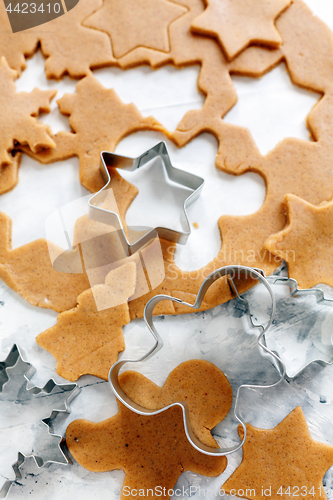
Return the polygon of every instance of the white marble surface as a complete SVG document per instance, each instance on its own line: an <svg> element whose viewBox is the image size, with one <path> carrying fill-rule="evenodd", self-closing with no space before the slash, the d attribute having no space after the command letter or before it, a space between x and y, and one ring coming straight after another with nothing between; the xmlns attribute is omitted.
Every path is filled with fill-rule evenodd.
<svg viewBox="0 0 333 500"><path fill-rule="evenodd" d="M277 373L269 360L262 358L257 347L255 333L250 331L237 303L233 301L207 312L175 317L165 317L155 320L166 344L155 358L140 367L140 371L157 383L162 384L170 371L182 361L195 358L206 359L214 363L227 375L235 393L240 383L268 383L277 379ZM216 171L213 163L217 149L216 140L207 133L180 150L167 143L174 165L204 177L206 182L201 198L189 208L190 221L199 223L199 229L194 229L186 246L177 248L176 263L184 269L197 269L211 260L217 252L221 243L216 220L223 214L241 215L254 212L261 206L265 193L263 180L253 173L235 177ZM317 97L292 85L283 64L260 81L237 77L234 81L240 98L238 104L227 116L227 121L250 127L261 150L265 153L286 135L309 139L304 120ZM13 246L16 247L45 235L45 221L49 214L61 206L88 193L78 183L78 160L74 159L44 167L24 156L20 172L20 182L13 191L0 197L0 209L13 217ZM319 440L333 444L333 366L310 365L300 376L273 389L249 391L244 395L241 406L245 420L256 426L273 427L296 406L302 404L312 436ZM96 76L106 87L114 87L124 102L134 102L145 116L152 114L168 128L173 129L187 110L201 107L203 99L196 89L198 66L180 70L167 67L154 72L145 67L124 72L111 68L94 72ZM29 458L22 468L22 479L12 486L8 500L25 498L57 500L67 498L82 500L118 499L124 475L122 471L99 474L90 473L75 463L71 465L54 465L39 470ZM56 322L57 313L31 306L1 282L0 287L0 360L4 360L14 342L19 344L27 358L38 369L31 382L42 387L51 376L59 383L66 382L55 373L55 360L35 343L35 336ZM281 288L273 340L285 347L284 332L288 331L289 352L284 353L287 364L294 362L295 351L300 365L310 356L306 338L321 338L329 345L332 320L331 307L321 308L321 315L314 317L312 308L306 317L306 309L312 307L311 302L297 312L299 321L292 322L296 305ZM77 418L86 418L97 422L111 416L117 411L115 398L106 382L89 376L80 378L81 393L71 404L71 414L58 422L57 431L63 434L68 423ZM31 91L35 86L58 89L58 98L66 92L75 92L75 83L66 78L60 82L47 81L43 73L43 58L39 52L29 63L27 69L17 83L18 90ZM0 439L0 482L15 477L10 467L18 451L30 453L32 435L45 432L35 421L19 432L17 445L7 446L4 439ZM142 320L135 320L125 327L126 357L138 357L149 349L153 342ZM178 486L191 485L207 489L207 498L214 498L225 479L240 461L241 451L229 458L229 465L222 477L210 479L186 472L179 478ZM116 149L120 153L135 156L165 137L155 133L141 132L124 139ZM255 316L265 319L269 311L267 298L259 288L247 294ZM230 444L236 440L236 425L231 413L214 431L223 444ZM331 0L307 0L308 5L333 28L333 11ZM68 120L60 115L53 102L51 114L42 118L52 126L53 131L68 130ZM325 477L324 485L333 496L333 469ZM250 109L263 98L265 102L254 118ZM285 119L291 114L295 120L287 130ZM1 433L5 424L3 417L7 410L0 411ZM324 355L329 356L331 347L326 344ZM289 109L297 101L294 114ZM284 109L284 116L273 114ZM282 104L270 106L276 99Z"/></svg>

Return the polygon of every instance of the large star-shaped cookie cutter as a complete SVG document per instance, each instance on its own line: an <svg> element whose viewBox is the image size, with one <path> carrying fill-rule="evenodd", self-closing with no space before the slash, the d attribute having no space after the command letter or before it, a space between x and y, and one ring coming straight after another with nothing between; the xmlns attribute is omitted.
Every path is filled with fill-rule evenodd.
<svg viewBox="0 0 333 500"><path fill-rule="evenodd" d="M124 248L128 250L128 255L131 255L141 248L148 242L157 235L163 239L181 244L185 244L188 238L191 233L191 229L187 213L187 208L192 202L196 200L204 183L204 179L200 177L172 166L166 144L162 141L138 157L134 158L128 157L105 151L101 152L101 163L100 165L101 173L106 182L105 186L89 200L89 217L97 221L113 226L120 236L123 241ZM180 218L183 229L183 231L178 231L164 227L158 227L149 230L136 241L130 243L119 216L116 212L111 211L99 206L104 200L111 181L112 168L134 171L157 157L161 158L168 178L171 181L179 185L189 189L193 192L185 199Z"/></svg>
<svg viewBox="0 0 333 500"><path fill-rule="evenodd" d="M210 456L224 456L233 453L242 447L246 439L246 425L240 413L239 406L239 400L242 389L262 389L275 387L285 378L285 366L278 354L270 350L265 343L265 334L272 325L275 309L275 298L271 287L261 270L238 265L220 267L210 274L203 282L198 293L194 304L190 304L172 296L164 295L158 295L149 300L145 307L144 318L147 326L155 341L155 344L150 351L139 359L133 360L124 359L119 361L112 366L109 373L109 382L114 393L120 402L133 411L142 415L156 415L174 406L178 406L182 409L185 432L189 441L198 451ZM189 307L194 311L199 308L209 287L218 279L226 276L229 280L229 284L232 290L242 302L248 315L249 322L252 327L262 329L256 341L264 352L270 355L279 375L278 380L272 384L262 385L243 384L238 387L234 410L234 416L243 428L244 436L241 442L233 447L213 448L202 444L195 435L190 423L188 405L184 402L176 402L157 410L150 410L139 405L132 401L121 388L118 377L120 369L127 363L138 363L148 360L158 352L163 346L163 341L156 329L153 322L153 310L158 303L165 300L170 300ZM258 281L268 290L272 304L270 317L266 326L255 324L250 313L248 301L239 295L233 279L238 276L243 278L245 276Z"/></svg>
<svg viewBox="0 0 333 500"><path fill-rule="evenodd" d="M300 289L296 280L292 278L280 276L276 276L272 275L272 276L267 277L267 282L268 281L270 285L287 285L290 291L290 295L294 297L298 295L299 296L305 296L314 295L316 299L317 303L322 302L326 305L329 306L329 305L333 306L333 298L329 298L325 297L325 292L320 288ZM303 365L300 369L295 372L291 374L286 366L286 374L289 379L293 379L300 375L304 371L311 365L314 363L318 364L324 367L333 364L333 358L329 359L322 358L318 357L317 359L313 359L307 363ZM280 358L281 353L277 350L273 350ZM263 342L266 346L266 339L264 334L263 338ZM332 346L333 344L333 330L332 332Z"/></svg>

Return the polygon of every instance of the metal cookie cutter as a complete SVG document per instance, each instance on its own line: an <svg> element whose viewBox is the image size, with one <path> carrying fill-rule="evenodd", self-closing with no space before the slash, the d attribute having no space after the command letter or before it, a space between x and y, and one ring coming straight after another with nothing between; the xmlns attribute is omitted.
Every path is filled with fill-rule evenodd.
<svg viewBox="0 0 333 500"><path fill-rule="evenodd" d="M233 453L242 447L246 439L246 425L239 412L238 405L240 394L242 389L247 388L260 389L273 387L277 385L284 379L285 373L285 367L279 356L268 348L262 340L265 334L272 324L275 310L275 299L271 287L261 270L238 265L222 267L213 272L203 281L194 304L189 304L177 298L165 295L158 295L149 300L145 308L144 317L149 330L155 340L155 345L149 352L139 359L135 360L120 360L111 367L109 374L109 381L112 389L117 398L128 408L141 415L156 415L174 406L180 406L183 413L184 426L187 438L194 448L207 455L216 456L224 456ZM274 359L279 375L279 379L275 383L267 385L255 385L243 384L237 389L234 413L235 417L241 425L244 432L244 436L240 444L233 447L225 448L213 448L202 444L194 434L190 423L188 405L183 402L179 402L173 403L159 410L149 410L133 402L125 393L120 386L118 377L120 369L128 362L137 363L147 360L156 354L163 346L163 341L156 329L153 323L153 310L158 303L164 300L170 300L192 308L194 311L200 307L206 292L211 285L218 279L225 276L229 277L229 282L231 287L246 307L247 312L249 313L249 304L244 298L240 297L232 277L236 273L245 273L251 278L259 281L268 290L272 302L272 306L270 318L266 326L254 324L251 316L248 316L253 327L261 328L261 332L257 339L258 345Z"/></svg>
<svg viewBox="0 0 333 500"><path fill-rule="evenodd" d="M46 396L56 396L56 400L61 400L61 406L64 409L53 409L50 413L49 408L44 417L41 421L45 427L46 432L42 437L43 439L31 444L33 451L30 455L26 455L18 450L18 460L12 465L15 475L15 479L6 481L0 489L0 498L4 498L15 481L21 478L20 468L23 464L26 458L32 457L38 468L47 467L53 463L67 465L69 461L64 452L61 446L64 437L57 434L53 433L53 423L59 414L70 414L69 406L72 400L76 397L80 390L77 384L57 384L52 378L42 388L35 386L28 389L27 384L35 372L34 367L29 363L24 361L18 346L14 345L4 362L0 362L0 408L2 408L1 404L7 402L14 406L15 404L15 410L11 424L13 428L18 428L25 424L20 422L15 427L15 418L20 418L26 420L26 417L21 417L22 413L18 410L17 405L21 405L28 409L29 400L35 405L47 402ZM60 459L54 459L57 455ZM34 406L29 410L34 410ZM53 392L56 387L57 391ZM21 446L20 442L17 447Z"/></svg>
<svg viewBox="0 0 333 500"><path fill-rule="evenodd" d="M102 175L106 182L105 186L89 200L89 216L95 220L113 226L119 233L124 242L124 247L128 247L128 254L131 255L153 238L155 238L157 233L160 238L175 242L181 244L185 244L191 232L191 230L186 208L197 198L204 183L204 179L195 175L176 168L172 166L166 143L160 142L137 158L132 158L105 151L101 153L101 162L100 167ZM150 161L158 157L161 159L164 165L167 176L173 182L192 190L192 192L184 202L181 220L183 232L164 227L157 227L150 230L136 241L131 243L128 239L118 214L114 212L107 210L99 206L105 199L106 191L111 181L111 169L114 168L132 171L142 167Z"/></svg>
<svg viewBox="0 0 333 500"><path fill-rule="evenodd" d="M272 276L266 278L271 285L288 285L291 297L302 296L307 296L311 295L315 296L317 303L321 303L326 306L331 305L333 308L333 298L326 298L323 290L319 288L299 289L297 281L292 278L277 276L272 275ZM287 365L286 371L287 377L291 379L295 378L303 372L308 367L312 364L316 363L322 366L333 365L333 331L330 341L331 341L331 349L332 351L329 356L313 359L305 364L299 369L291 374ZM309 319L311 314L307 308L304 318L300 317L299 320L303 320L309 323ZM274 350L281 358L282 354L277 347ZM264 335L263 340L266 346L266 339Z"/></svg>

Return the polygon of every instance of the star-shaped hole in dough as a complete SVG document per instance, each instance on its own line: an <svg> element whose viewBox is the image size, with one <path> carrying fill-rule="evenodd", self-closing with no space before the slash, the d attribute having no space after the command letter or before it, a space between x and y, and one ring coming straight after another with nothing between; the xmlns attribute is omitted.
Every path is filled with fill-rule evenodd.
<svg viewBox="0 0 333 500"><path fill-rule="evenodd" d="M243 459L241 464L222 487L225 493L235 495L235 490L238 497L250 499L254 498L253 491L255 491L255 498L269 498L273 500L290 499L293 495L316 499L326 499L322 481L324 475L333 463L333 446L315 441L311 436L301 407L296 407L288 416L273 429L259 429L247 424L247 438L243 448ZM238 432L242 435L242 429Z"/></svg>
<svg viewBox="0 0 333 500"><path fill-rule="evenodd" d="M292 137L310 141L309 130L306 125L306 118L310 111L319 101L321 95L314 92L306 91L294 85L287 71L286 66L282 63L269 73L261 78L255 80L242 77L233 79L238 96L238 102L224 117L223 122L247 128L250 132L263 157L286 137Z"/></svg>
<svg viewBox="0 0 333 500"><path fill-rule="evenodd" d="M274 20L282 11L288 7L291 2L290 0L205 0L207 3L207 9L191 23L192 30L197 33L216 37L227 55L228 60L232 60L235 57L250 44L263 44L273 48L278 48L282 41L281 37L274 24Z"/></svg>
<svg viewBox="0 0 333 500"><path fill-rule="evenodd" d="M3 118L0 125L1 146L0 151L0 166L12 164L12 158L9 154L15 147L18 142L21 145L26 145L35 153L42 149L54 148L55 144L50 136L51 132L48 126L38 121L36 118L40 112L50 112L50 101L56 93L54 90L42 91L36 88L30 93L22 92L17 94L14 81L17 77L17 72L10 68L5 58L1 56L0 63L0 85L1 89L0 102L1 113Z"/></svg>
<svg viewBox="0 0 333 500"><path fill-rule="evenodd" d="M140 496L156 498L160 495L154 494L156 486L162 488L162 498L170 498L168 490L173 488L181 473L187 470L211 477L219 476L224 470L227 464L226 457L207 456L197 451L189 442L184 431L183 416L180 407L173 407L157 415L151 416L141 416L119 403L119 412L114 416L97 424L86 420L76 420L69 425L66 431L66 440L69 451L82 467L94 472L103 472L122 469L125 473L121 497L125 499L127 490L142 490ZM205 384L202 390L194 391L191 386L195 387L200 381L200 371L196 372L196 368L201 365L204 371L209 364L212 372L219 371L213 364L200 360L192 360L178 366L174 371L174 378L170 373L172 389L183 400L188 396L189 411L196 416L196 428L201 436L207 435L207 429L203 429L207 421L207 413L218 413L213 418L224 418L226 411L218 404L221 400L221 376L205 377ZM133 384L137 383L136 373L128 373L124 382L128 388L131 384L131 379L134 375ZM146 379L145 387L148 391L147 397L156 390L156 385ZM208 400L217 402L217 412L212 404L207 408L207 399L204 389L209 393ZM171 400L175 394L171 392L164 395ZM141 390L140 397L145 397L144 390ZM178 378L182 381L177 389ZM216 448L217 443L210 437ZM215 381L219 381L217 389ZM193 380L198 382L193 384Z"/></svg>
<svg viewBox="0 0 333 500"><path fill-rule="evenodd" d="M166 52L170 51L168 26L175 20L184 14L188 9L171 1L165 0L105 0L103 7L93 15L86 21L85 25L94 28L107 32L111 38L114 55L118 58L123 56L132 50L141 46Z"/></svg>
<svg viewBox="0 0 333 500"><path fill-rule="evenodd" d="M281 231L273 235L266 241L265 246L269 251L286 261L288 266L289 277L294 278L297 282L300 288L310 288L320 283L324 283L333 286L333 248L332 244L333 224L333 202L324 202L319 206L315 206L291 193L284 197L287 210L287 226Z"/></svg>
<svg viewBox="0 0 333 500"><path fill-rule="evenodd" d="M266 187L266 196L263 205L255 213L245 216L236 216L222 215L219 220L219 226L223 239L224 255L237 256L237 263L261 268L268 275L282 263L279 257L269 252L265 246L265 242L271 235L283 230L286 224L285 210L283 204L285 194L291 193L315 205L319 205L326 200L331 200L333 196L333 188L331 166L333 156L332 125L332 93L328 90L332 76L332 70L325 64L322 57L333 56L332 34L328 29L324 29L321 21L299 2L294 2L278 20L277 24L280 30L282 21L288 18L288 22L282 31L284 42L292 24L298 27L288 41L288 53L283 45L287 68L291 69L292 80L312 90L327 90L321 100L316 104L307 117L307 125L314 140L306 141L293 138L285 138L263 158L248 130L227 123L223 120L216 120L205 127L218 138L219 144L216 165L219 170L235 175L241 175L247 172L259 173L263 177ZM317 47L322 46L328 51L323 56L314 50L306 50L305 56L300 54L310 30ZM189 135L185 132L180 135L177 144L187 143L194 130L199 134L200 127L194 128L188 122ZM314 73L317 79L317 86L313 85Z"/></svg>

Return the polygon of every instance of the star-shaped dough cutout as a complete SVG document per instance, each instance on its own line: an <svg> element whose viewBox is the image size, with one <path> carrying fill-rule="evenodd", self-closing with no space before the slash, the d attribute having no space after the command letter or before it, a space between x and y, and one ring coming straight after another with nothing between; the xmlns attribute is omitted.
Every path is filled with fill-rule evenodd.
<svg viewBox="0 0 333 500"><path fill-rule="evenodd" d="M273 235L266 241L265 246L270 252L285 260L288 265L289 276L297 281L300 288L311 288L319 283L323 283L333 286L333 248L332 244L333 230L333 202L324 202L319 206L315 206L291 193L284 197L287 210L287 226L281 231Z"/></svg>
<svg viewBox="0 0 333 500"><path fill-rule="evenodd" d="M111 38L113 51L115 57L120 58L132 50L140 46L167 52L170 50L168 27L172 22L185 13L187 9L180 5L168 0L105 0L103 7L88 19L85 25L94 28L107 32Z"/></svg>
<svg viewBox="0 0 333 500"><path fill-rule="evenodd" d="M274 24L275 18L285 9L289 6L292 0L204 0L208 3L205 11L193 21L191 27L194 32L211 36L216 37L227 55L228 60L232 60L235 57L250 44L263 44L273 48L278 48L282 41L281 37Z"/></svg>
<svg viewBox="0 0 333 500"><path fill-rule="evenodd" d="M256 498L269 498L273 500L289 499L294 493L307 498L318 499L326 499L322 481L324 475L333 463L333 446L315 441L311 436L301 407L296 407L288 416L273 429L259 429L247 424L247 438L243 448L243 459L241 464L222 487L226 494L236 489L238 497L252 499L254 489ZM242 429L238 432L242 435ZM252 489L252 497L250 493Z"/></svg>
<svg viewBox="0 0 333 500"><path fill-rule="evenodd" d="M0 151L0 166L12 164L12 158L9 154L15 147L17 143L28 146L35 153L42 149L54 148L55 144L51 138L51 131L47 125L38 122L37 117L40 112L49 112L50 108L49 104L56 92L55 90L43 91L36 88L30 93L22 92L17 94L14 81L17 77L17 72L10 68L5 58L1 56L0 63L0 85L1 89L0 102L1 113L4 118L0 125L1 146Z"/></svg>
<svg viewBox="0 0 333 500"><path fill-rule="evenodd" d="M68 427L66 431L66 441L69 451L81 466L93 472L103 472L122 469L125 473L125 477L121 492L121 499L127 498L126 492L136 489L141 491L141 496L149 498L149 489L151 498L156 498L160 495L152 494L157 486L162 489L161 498L169 498L168 490L172 489L183 472L189 471L211 477L216 477L224 471L227 463L226 457L207 456L199 452L191 445L186 436L184 429L182 413L180 407L173 407L163 413L153 416L140 416L119 403L119 412L114 416L99 423L95 423L85 420L75 420Z"/></svg>

